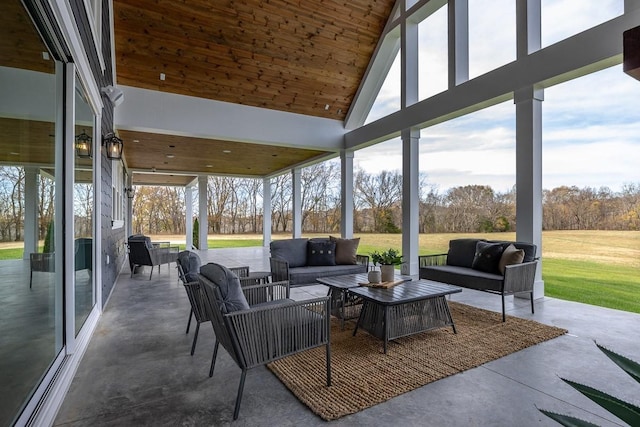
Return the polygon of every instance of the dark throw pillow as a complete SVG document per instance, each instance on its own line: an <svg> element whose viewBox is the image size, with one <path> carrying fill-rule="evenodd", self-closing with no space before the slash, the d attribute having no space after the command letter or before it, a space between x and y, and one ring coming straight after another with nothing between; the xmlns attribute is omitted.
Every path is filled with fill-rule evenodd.
<svg viewBox="0 0 640 427"><path fill-rule="evenodd" d="M336 265L336 259L335 254L336 244L333 242L321 242L309 241L307 245L307 266L327 266Z"/></svg>
<svg viewBox="0 0 640 427"><path fill-rule="evenodd" d="M473 260L472 269L494 274L500 274L498 267L504 248L502 244L495 244L479 241L476 246L476 252Z"/></svg>
<svg viewBox="0 0 640 427"><path fill-rule="evenodd" d="M330 241L335 243L335 264L340 265L353 265L357 264L356 254L360 239L361 238L347 239L339 238L330 236Z"/></svg>
<svg viewBox="0 0 640 427"><path fill-rule="evenodd" d="M216 285L218 286L227 312L249 309L249 305L242 291L240 282L237 276L227 268L221 265L213 263L209 263L201 267L200 273Z"/></svg>

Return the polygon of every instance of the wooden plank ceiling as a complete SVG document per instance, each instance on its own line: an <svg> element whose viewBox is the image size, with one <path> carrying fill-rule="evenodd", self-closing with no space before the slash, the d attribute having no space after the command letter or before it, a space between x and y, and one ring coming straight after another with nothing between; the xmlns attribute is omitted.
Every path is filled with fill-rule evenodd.
<svg viewBox="0 0 640 427"><path fill-rule="evenodd" d="M332 119L344 120L395 0L215 0L114 0L114 17L117 84ZM176 172L263 176L326 154L319 151L197 138L182 137L120 130L119 134L124 139L127 164L132 170L164 172ZM160 80L160 73L165 74L165 80ZM134 182L143 179L134 175Z"/></svg>

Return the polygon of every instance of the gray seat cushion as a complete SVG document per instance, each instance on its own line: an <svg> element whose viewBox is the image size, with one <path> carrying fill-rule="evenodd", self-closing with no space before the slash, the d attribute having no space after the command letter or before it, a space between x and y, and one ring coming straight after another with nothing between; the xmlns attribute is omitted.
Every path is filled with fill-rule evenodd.
<svg viewBox="0 0 640 427"><path fill-rule="evenodd" d="M208 263L200 268L200 273L216 285L218 286L225 307L228 312L249 309L249 305L242 291L240 282L237 276L227 268L221 265L213 263Z"/></svg>
<svg viewBox="0 0 640 427"><path fill-rule="evenodd" d="M488 273L481 271L465 267L445 265L447 266L432 266L420 268L419 275L421 279L426 279L464 287L472 289L485 290L498 292L502 292L503 281L504 277L501 275Z"/></svg>
<svg viewBox="0 0 640 427"><path fill-rule="evenodd" d="M311 284L315 283L317 278L322 277L351 274L364 273L366 272L366 265L356 264L358 265L346 265L324 266L308 266L304 267L290 268L289 272L290 278L290 285L293 286Z"/></svg>

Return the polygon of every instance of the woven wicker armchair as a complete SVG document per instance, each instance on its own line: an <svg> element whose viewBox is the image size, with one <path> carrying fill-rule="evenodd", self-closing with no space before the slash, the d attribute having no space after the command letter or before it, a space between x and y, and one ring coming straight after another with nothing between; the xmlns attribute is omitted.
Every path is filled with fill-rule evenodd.
<svg viewBox="0 0 640 427"><path fill-rule="evenodd" d="M278 282L248 286L241 289L247 297L247 302L251 303L252 295L262 299L266 296L270 300L263 304L254 305L250 308L229 312L225 305L228 301L222 296L220 286L202 274L199 278L203 295L204 306L213 326L216 338L209 376L213 375L218 348L220 343L242 371L233 416L234 420L238 418L246 374L249 369L263 365L286 356L324 345L326 349L326 385L331 386L330 351L330 306L328 297L296 302L285 299L279 302L273 302L288 296L288 282Z"/></svg>
<svg viewBox="0 0 640 427"><path fill-rule="evenodd" d="M129 236L128 242L129 254L129 262L131 270L131 277L133 277L136 267L143 266L151 266L151 270L149 280L151 280L153 271L153 267L158 266L158 272L162 264L169 264L177 261L179 250L179 246L172 246L167 242L152 242L148 236L139 235Z"/></svg>

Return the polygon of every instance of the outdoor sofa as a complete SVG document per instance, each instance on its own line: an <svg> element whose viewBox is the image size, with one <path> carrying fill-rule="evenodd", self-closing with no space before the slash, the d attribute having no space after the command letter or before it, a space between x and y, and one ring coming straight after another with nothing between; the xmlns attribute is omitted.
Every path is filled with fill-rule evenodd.
<svg viewBox="0 0 640 427"><path fill-rule="evenodd" d="M505 309L504 296L528 292L530 296L532 313L534 312L533 297L533 289L537 264L536 251L536 245L528 242L490 241L482 239L461 238L450 240L448 253L443 254L419 256L419 277L462 287L502 295L502 317L505 322Z"/></svg>
<svg viewBox="0 0 640 427"><path fill-rule="evenodd" d="M316 278L350 274L364 273L368 272L369 256L356 254L360 238L352 239L344 239L331 236L327 238L297 238L271 241L270 246L270 264L273 281L289 280L290 286L298 286L316 284Z"/></svg>

